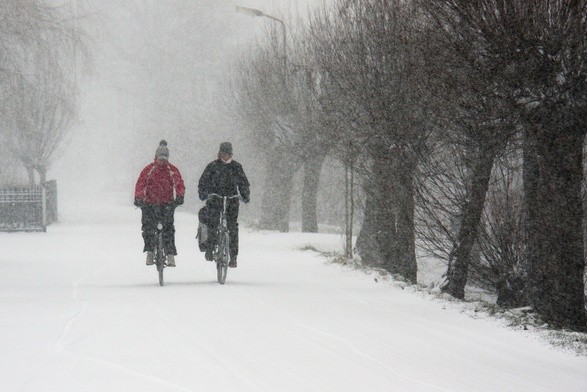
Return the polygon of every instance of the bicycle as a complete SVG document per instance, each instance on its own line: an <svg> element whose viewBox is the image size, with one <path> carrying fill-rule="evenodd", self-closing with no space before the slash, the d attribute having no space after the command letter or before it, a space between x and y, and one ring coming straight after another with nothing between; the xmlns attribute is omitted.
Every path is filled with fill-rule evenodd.
<svg viewBox="0 0 587 392"><path fill-rule="evenodd" d="M167 265L166 260L167 262L167 256L165 252L163 241L163 225L160 221L157 224L157 245L155 251L155 260L156 268L158 272L160 286L164 286L163 270Z"/></svg>
<svg viewBox="0 0 587 392"><path fill-rule="evenodd" d="M213 255L213 259L216 263L217 275L217 281L221 284L225 284L230 260L230 233L228 227L226 215L227 204L227 200L233 198L238 198L240 195L228 196L221 196L217 194L210 194L207 198L216 197L223 200L223 206L220 214L219 223L217 230L217 242L212 253Z"/></svg>

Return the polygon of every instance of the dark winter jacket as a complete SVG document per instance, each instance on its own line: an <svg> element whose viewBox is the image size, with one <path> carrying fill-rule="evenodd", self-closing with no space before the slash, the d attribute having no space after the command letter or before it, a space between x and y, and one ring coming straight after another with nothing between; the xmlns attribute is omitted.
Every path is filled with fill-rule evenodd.
<svg viewBox="0 0 587 392"><path fill-rule="evenodd" d="M174 202L176 196L183 199L185 191L184 183L179 171L176 167L165 160L155 160L154 162L146 166L140 174L135 187L135 198L142 201L147 204L168 204Z"/></svg>
<svg viewBox="0 0 587 392"><path fill-rule="evenodd" d="M233 160L228 163L218 159L208 164L201 176L199 182L198 187L199 199L206 200L209 195L214 193L223 196L231 196L236 195L240 192L243 201L248 202L250 195L249 183L241 164Z"/></svg>

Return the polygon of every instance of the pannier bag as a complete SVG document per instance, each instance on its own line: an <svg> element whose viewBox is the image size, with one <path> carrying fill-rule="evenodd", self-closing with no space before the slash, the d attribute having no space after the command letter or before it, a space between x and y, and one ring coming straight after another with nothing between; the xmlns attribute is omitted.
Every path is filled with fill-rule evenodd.
<svg viewBox="0 0 587 392"><path fill-rule="evenodd" d="M201 252L205 252L207 244L208 238L208 231L209 229L207 223L208 209L206 205L199 210L198 215L198 222L199 220L198 226L197 235L196 237L198 241L198 245Z"/></svg>

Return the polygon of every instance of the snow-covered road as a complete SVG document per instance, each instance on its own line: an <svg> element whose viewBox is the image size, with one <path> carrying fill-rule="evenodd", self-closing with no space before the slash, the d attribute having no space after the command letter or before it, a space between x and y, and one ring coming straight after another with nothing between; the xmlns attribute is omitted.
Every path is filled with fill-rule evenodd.
<svg viewBox="0 0 587 392"><path fill-rule="evenodd" d="M115 196L93 206L62 206L62 222L51 226L46 233L0 233L2 252L0 263L0 390L5 391L365 391L476 391L587 392L587 359L551 347L529 333L501 327L497 321L474 319L453 306L384 280L376 282L371 275L330 264L312 252L298 250L309 243L321 249L339 249L341 242L339 235L310 235L255 232L242 228L239 268L230 270L226 286L215 283L215 267L196 252L194 215L180 209L176 215L178 267L166 269L166 287L159 287L155 269L144 265L139 221L141 212Z"/></svg>

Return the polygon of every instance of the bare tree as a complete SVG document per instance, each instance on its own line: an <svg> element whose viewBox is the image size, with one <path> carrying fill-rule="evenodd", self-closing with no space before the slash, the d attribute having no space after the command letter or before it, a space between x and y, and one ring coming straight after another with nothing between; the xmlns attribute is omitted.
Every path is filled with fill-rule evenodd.
<svg viewBox="0 0 587 392"><path fill-rule="evenodd" d="M457 298L464 298L464 291L467 279L471 253L478 236L478 230L481 220L494 162L497 157L504 149L507 142L515 130L515 125L508 118L502 107L492 100L489 94L477 91L474 97L467 98L461 105L465 107L465 115L464 124L460 125L460 136L464 138L460 144L469 154L467 163L469 176L466 180L466 193L460 216L456 241L449 257L449 263L446 282L443 289Z"/></svg>
<svg viewBox="0 0 587 392"><path fill-rule="evenodd" d="M366 0L354 2L342 1L335 2L333 11L325 9L316 15L311 31L316 46L314 51L323 75L325 93L321 99L322 105L333 124L341 121L344 125L333 130L334 138L343 141L340 151L352 140L355 146L361 146L361 166L366 168L365 190L367 194L365 218L356 244L363 260L369 259L410 280L416 281L415 235L414 230L414 180L419 152L424 145L427 135L426 116L427 106L425 102L427 95L422 83L421 66L422 57L418 43L422 19L415 8L408 2L388 0Z"/></svg>
<svg viewBox="0 0 587 392"><path fill-rule="evenodd" d="M241 123L255 141L256 146L264 161L265 175L262 213L259 226L263 229L289 231L289 215L294 174L300 168L302 161L296 150L295 119L291 110L291 96L284 88L284 73L281 61L276 55L276 49L270 42L279 42L276 38L277 30L270 30L269 44L255 44L239 67L234 89L237 112L241 119Z"/></svg>
<svg viewBox="0 0 587 392"><path fill-rule="evenodd" d="M506 307L519 307L528 305L526 293L527 272L526 242L524 226L522 174L520 150L516 148L507 156L497 161L493 172L492 179L488 193L478 241L479 248L482 257L478 263L473 262L471 266L473 278L476 282L488 285L497 291L497 304Z"/></svg>
<svg viewBox="0 0 587 392"><path fill-rule="evenodd" d="M84 43L84 36L77 22L76 15L67 6L53 7L36 0L27 0L23 2L6 1L0 7L0 17L2 21L0 31L0 43L3 47L3 65L1 69L3 85L2 126L4 137L14 155L19 158L29 174L29 182L34 183L34 171L38 173L40 182L44 183L53 155L71 128L77 109L77 80L83 68L89 64L90 57Z"/></svg>
<svg viewBox="0 0 587 392"><path fill-rule="evenodd" d="M525 192L528 214L528 242L530 274L530 296L535 309L549 322L556 326L582 330L587 328L583 278L585 266L583 255L581 190L582 172L582 149L586 128L587 84L584 75L587 68L587 1L580 0L534 1L520 0L504 2L495 0L420 0L440 29L445 32L446 46L470 64L493 90L495 96L507 101L519 112L527 134L525 147L528 158L535 159L535 178L525 177Z"/></svg>
<svg viewBox="0 0 587 392"><path fill-rule="evenodd" d="M237 106L242 118L260 151L271 151L271 154L264 154L266 175L263 206L260 224L262 228L285 231L289 230L289 214L292 195L293 177L297 170L303 168L302 215L302 232L318 232L317 205L317 197L322 166L332 144L324 132L318 100L320 93L320 74L302 40L292 39L297 43L288 48L288 69L284 72L280 57L276 55L280 50L278 37L280 33L273 24L266 34L266 39L250 50L245 64L238 67L240 71L236 85Z"/></svg>
<svg viewBox="0 0 587 392"><path fill-rule="evenodd" d="M76 117L76 105L71 99L72 92L55 85L52 81L45 81L38 83L33 86L27 86L23 83L21 91L8 106L11 112L10 117L12 130L10 140L10 144L13 151L28 171L30 185L35 183L34 172L39 173L39 184L45 184L47 171L55 153L71 130Z"/></svg>
<svg viewBox="0 0 587 392"><path fill-rule="evenodd" d="M469 175L465 161L467 160L467 151L460 145L446 138L442 137L444 133L434 132L429 141L429 155L421 161L417 178L417 188L416 210L417 216L416 227L419 244L424 255L433 257L437 260L443 261L448 265L452 251L456 246L459 223L459 218L462 214L464 204L466 199L467 179Z"/></svg>

